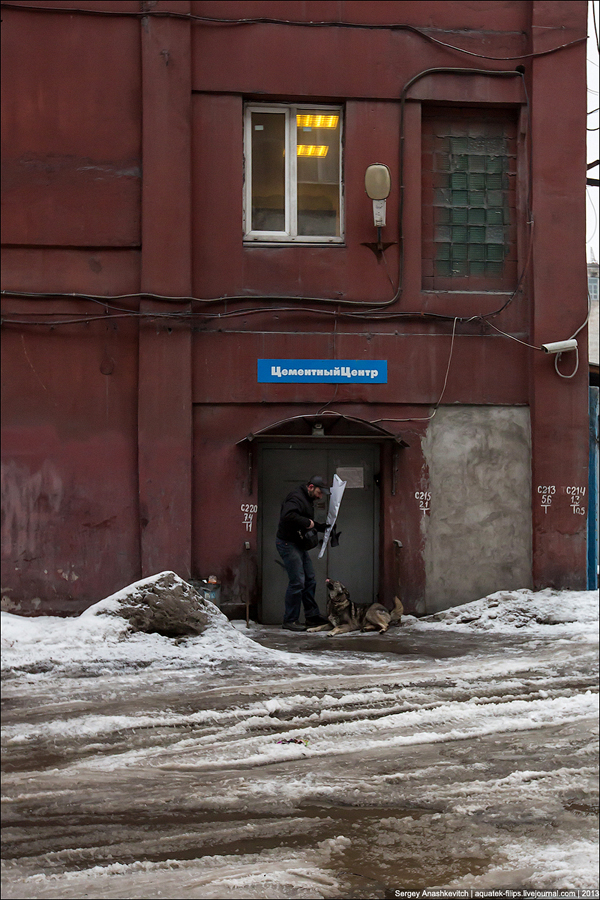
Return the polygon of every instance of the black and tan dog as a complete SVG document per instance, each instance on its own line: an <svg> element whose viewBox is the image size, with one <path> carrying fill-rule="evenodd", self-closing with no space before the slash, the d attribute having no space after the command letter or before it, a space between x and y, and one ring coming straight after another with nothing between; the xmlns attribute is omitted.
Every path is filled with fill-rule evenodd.
<svg viewBox="0 0 600 900"><path fill-rule="evenodd" d="M331 625L327 624L308 628L307 632L316 632L329 630L328 636L355 631L377 631L384 634L390 625L400 625L403 606L398 597L394 597L394 609L390 611L380 603L373 603L369 605L359 605L351 601L349 591L340 581L327 579L326 586L328 595L327 610L327 617Z"/></svg>

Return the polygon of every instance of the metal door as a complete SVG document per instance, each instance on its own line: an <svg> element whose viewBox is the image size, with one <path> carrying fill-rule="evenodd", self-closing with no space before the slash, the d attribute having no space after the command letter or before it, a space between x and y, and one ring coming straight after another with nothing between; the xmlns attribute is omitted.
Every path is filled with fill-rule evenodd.
<svg viewBox="0 0 600 900"><path fill-rule="evenodd" d="M327 577L339 579L349 588L353 600L370 603L377 598L378 582L379 510L378 482L380 447L373 444L297 444L263 446L259 452L259 521L261 572L261 621L265 624L280 624L283 618L284 598L288 580L275 546L275 539L282 500L292 489L317 474L322 475L330 485L336 472L347 484L336 526L342 534L338 548L328 548L322 559L318 559L320 545L311 552L317 579L316 599L323 614L326 606L325 581ZM329 497L324 497L315 506L316 521L326 521Z"/></svg>

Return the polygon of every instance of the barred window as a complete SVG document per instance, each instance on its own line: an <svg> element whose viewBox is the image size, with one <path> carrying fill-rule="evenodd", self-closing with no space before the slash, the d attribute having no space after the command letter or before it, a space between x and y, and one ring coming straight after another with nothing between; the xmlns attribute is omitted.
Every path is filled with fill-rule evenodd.
<svg viewBox="0 0 600 900"><path fill-rule="evenodd" d="M423 219L423 288L434 290L501 290L513 287L517 277L516 194L516 118L506 111L476 108L456 109L439 107L423 109L422 132Z"/></svg>

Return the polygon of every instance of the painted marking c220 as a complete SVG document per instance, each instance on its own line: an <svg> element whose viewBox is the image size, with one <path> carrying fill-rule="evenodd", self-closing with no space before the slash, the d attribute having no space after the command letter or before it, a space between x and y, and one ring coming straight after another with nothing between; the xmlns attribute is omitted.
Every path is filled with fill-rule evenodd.
<svg viewBox="0 0 600 900"><path fill-rule="evenodd" d="M249 504L245 503L240 506L241 511L243 514L243 525L245 526L246 532L252 532L253 520L258 508L256 504Z"/></svg>

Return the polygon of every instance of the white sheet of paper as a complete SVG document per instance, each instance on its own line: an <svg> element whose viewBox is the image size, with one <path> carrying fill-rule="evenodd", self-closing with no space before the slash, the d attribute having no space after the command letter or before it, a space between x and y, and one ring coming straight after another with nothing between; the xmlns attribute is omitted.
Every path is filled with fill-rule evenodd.
<svg viewBox="0 0 600 900"><path fill-rule="evenodd" d="M341 480L337 474L334 474L334 480L331 488L329 506L326 522L327 527L325 531L322 546L318 558L321 558L324 554L328 544L332 529L336 521L342 499L347 482Z"/></svg>

